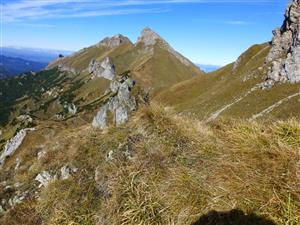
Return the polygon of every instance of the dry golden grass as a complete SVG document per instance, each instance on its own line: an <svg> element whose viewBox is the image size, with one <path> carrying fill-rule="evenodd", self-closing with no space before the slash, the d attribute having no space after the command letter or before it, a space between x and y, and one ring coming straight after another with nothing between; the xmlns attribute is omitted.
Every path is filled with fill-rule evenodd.
<svg viewBox="0 0 300 225"><path fill-rule="evenodd" d="M55 170L61 167L61 162L71 163L79 168L79 172L66 181L57 180L41 191L41 197L33 206L24 204L20 212L25 211L35 212L35 216L48 225L69 224L88 225L92 224L101 225L109 224L124 225L176 224L178 225L191 224L212 210L220 211L241 210L247 215L256 215L271 220L276 224L293 225L300 225L300 124L299 120L293 120L264 123L251 122L240 120L220 120L206 125L196 120L176 115L172 110L153 103L150 107L141 108L127 125L111 128L104 133L86 127L82 130L69 128L59 133L48 146L53 157L48 158L39 168ZM57 142L62 144L59 149L50 148L50 145ZM100 171L100 179L96 182L94 178L96 169ZM8 221L15 221L14 214L4 218ZM113 152L109 161L107 158L109 152ZM60 153L56 157L55 152Z"/></svg>

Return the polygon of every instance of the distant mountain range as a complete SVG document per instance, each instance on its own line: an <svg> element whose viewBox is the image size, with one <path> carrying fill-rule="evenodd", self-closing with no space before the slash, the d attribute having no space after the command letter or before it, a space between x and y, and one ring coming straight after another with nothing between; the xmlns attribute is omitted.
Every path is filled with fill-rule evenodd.
<svg viewBox="0 0 300 225"><path fill-rule="evenodd" d="M1 55L0 70L0 78L4 78L8 77L15 76L24 72L32 71L36 72L41 70L47 66L47 63L43 62L37 62L26 60L19 58L7 57L3 55Z"/></svg>
<svg viewBox="0 0 300 225"><path fill-rule="evenodd" d="M22 73L32 71L36 72L41 70L46 67L48 63L56 58L60 55L68 55L72 53L68 51L51 50L45 49L32 48L14 47L3 47L1 51L0 66L0 78L4 78L18 75Z"/></svg>
<svg viewBox="0 0 300 225"><path fill-rule="evenodd" d="M47 64L51 61L58 57L59 54L66 55L68 55L72 53L71 51L58 50L44 49L37 48L19 47L3 47L1 51L1 54L6 56L9 57L18 58L31 61L47 63Z"/></svg>
<svg viewBox="0 0 300 225"><path fill-rule="evenodd" d="M218 65L202 64L195 64L205 72L207 73L212 72L216 70L217 70L223 66Z"/></svg>

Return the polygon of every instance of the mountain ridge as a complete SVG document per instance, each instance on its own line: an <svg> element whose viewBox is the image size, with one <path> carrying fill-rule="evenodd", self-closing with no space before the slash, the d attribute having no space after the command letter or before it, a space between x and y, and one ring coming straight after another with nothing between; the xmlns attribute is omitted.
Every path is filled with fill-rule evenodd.
<svg viewBox="0 0 300 225"><path fill-rule="evenodd" d="M97 44L91 46L80 50L74 53L70 56L58 59L49 64L47 68L51 69L58 66L64 70L68 70L77 73L87 70L89 64L94 60L101 62L108 56L117 69L116 72L120 74L128 70L132 72L133 76L141 85L154 87L154 89L159 89L167 85L189 78L193 76L202 75L203 73L197 66L177 52L164 40L157 34L149 28L145 28L142 32L136 43L134 44L126 37L119 34L109 38L105 38ZM155 77L149 77L152 72ZM171 65L158 65L162 63L167 64ZM164 69L165 66L168 70Z"/></svg>
<svg viewBox="0 0 300 225"><path fill-rule="evenodd" d="M155 32L145 29L135 45L124 36L118 35L103 40L68 57L61 57L50 64L46 70L0 81L0 146L3 150L0 156L0 223L12 225L59 225L64 224L87 225L126 225L141 224L145 225L164 224L191 225L244 224L259 225L300 224L300 193L299 172L300 126L299 119L300 83L279 80L268 85L271 62L266 59L274 50L274 42L258 44L249 47L236 61L208 74L202 73L199 68L180 59L181 55L177 52ZM282 55L283 61L293 55L292 51Z"/></svg>

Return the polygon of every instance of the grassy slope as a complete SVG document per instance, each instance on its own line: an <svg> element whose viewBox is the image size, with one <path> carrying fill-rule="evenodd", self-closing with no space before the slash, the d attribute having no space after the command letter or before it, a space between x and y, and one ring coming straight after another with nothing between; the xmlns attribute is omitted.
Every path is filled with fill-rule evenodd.
<svg viewBox="0 0 300 225"><path fill-rule="evenodd" d="M30 134L15 156L8 160L5 168L14 167L16 157L23 159L19 171L3 170L0 178L9 177L11 182L22 182L26 188L32 186L32 179L42 170L58 171L65 164L71 164L80 169L71 179L54 181L47 187L40 190L41 200L32 199L18 206L0 219L0 224L37 225L42 223L46 225L74 224L78 225L107 224L142 224L146 225L163 224L173 224L188 225L211 210L228 211L237 208L248 214L253 213L280 224L300 224L300 185L297 178L299 174L300 124L295 120L263 124L235 120L219 121L210 125L204 125L190 118L175 116L173 112L156 105L141 109L127 125L117 128L112 128L103 133L91 129L89 124L75 124L49 123L39 127L37 131ZM48 154L42 159L37 161L36 155L41 149L42 143ZM98 184L94 181L95 169L99 172ZM107 160L107 156L112 151L112 160ZM256 218L250 225L259 224ZM129 152L133 158L126 158ZM4 194L0 190L0 196Z"/></svg>
<svg viewBox="0 0 300 225"><path fill-rule="evenodd" d="M0 80L0 88L3 94L0 97L0 128L3 132L0 138L0 149L3 148L5 141L13 137L17 130L22 129L22 125L15 119L20 115L27 114L34 118L35 123L40 123L40 121L45 120L54 119L53 116L57 114L64 115L65 117L69 117L67 110L64 106L75 102L80 111L79 117L82 117L84 113L88 113L95 108L87 109L87 103L91 102L103 95L105 91L109 86L109 82L107 80L99 78L92 80L89 74L83 73L76 75L58 71L55 69L44 71L35 74L28 74L5 80ZM53 93L51 95L47 94L48 91ZM99 106L100 102L96 107L96 109Z"/></svg>
<svg viewBox="0 0 300 225"><path fill-rule="evenodd" d="M104 79L98 78L91 80L91 75L85 70L92 59L102 60L103 58L108 56L116 66L117 73L120 74L127 70L131 70L133 76L139 85L150 90L157 90L169 86L197 75L202 75L202 72L195 66L186 66L165 50L156 45L152 55L142 44L136 46L132 44L124 44L112 49L99 48L96 46L92 46L52 64L53 69L40 72L35 75L29 74L11 79L7 80L1 80L0 85L2 94L0 97L0 128L5 126L5 134L0 137L0 148L4 143L4 141L12 137L19 127L11 124L16 117L21 114L30 114L40 120L51 119L55 115L63 115L67 116L67 110L64 106L75 102L81 113L98 107L101 101L92 107L87 106L88 103L93 102L100 98L109 86L109 82ZM74 68L81 73L74 74L65 72L60 72L55 69L58 63L62 63L66 66ZM57 94L52 96L45 94L48 91ZM18 88L18 92L14 91Z"/></svg>
<svg viewBox="0 0 300 225"><path fill-rule="evenodd" d="M142 44L135 45L131 44L125 44L117 47L111 50L92 46L73 56L65 58L61 62L66 65L81 71L87 68L91 59L96 59L100 61L105 57L109 57L116 68L116 72L120 74L128 70L132 71L134 77L137 81L141 85L155 89L166 87L198 75L204 74L195 66L186 66L184 65L167 51L162 49L159 43L154 47L154 54L146 50L146 47Z"/></svg>
<svg viewBox="0 0 300 225"><path fill-rule="evenodd" d="M248 49L240 58L239 66L234 70L234 64L228 65L206 76L197 77L175 85L159 94L156 98L165 103L174 107L178 112L187 112L195 114L198 118L205 119L209 118L211 114L219 110L225 106L233 102L243 96L257 84L262 83L266 76L266 69L264 65L266 55L268 54L269 48L267 43L262 45L255 45ZM229 117L248 118L260 112L285 97L298 92L300 85L279 84L270 90L257 90L253 92L221 113L221 116ZM297 116L300 108L296 106L290 101L290 107L285 107L292 109L280 114L275 111L267 115L270 119L273 116L284 118L287 114L290 116Z"/></svg>

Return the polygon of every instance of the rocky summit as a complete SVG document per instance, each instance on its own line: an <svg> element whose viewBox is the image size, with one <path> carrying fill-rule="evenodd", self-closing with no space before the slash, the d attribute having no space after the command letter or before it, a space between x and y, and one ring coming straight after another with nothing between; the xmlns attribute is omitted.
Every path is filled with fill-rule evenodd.
<svg viewBox="0 0 300 225"><path fill-rule="evenodd" d="M129 39L126 37L120 34L119 34L112 37L108 37L99 42L96 46L99 47L104 47L110 49L112 49L123 44L129 44L131 43Z"/></svg>
<svg viewBox="0 0 300 225"><path fill-rule="evenodd" d="M141 33L141 34L137 41L137 45L138 43L142 43L146 46L151 46L155 45L158 41L164 41L162 37L159 36L159 35L149 28L145 28Z"/></svg>
<svg viewBox="0 0 300 225"><path fill-rule="evenodd" d="M285 15L285 19L281 28L275 29L273 33L272 47L268 56L267 57L267 61L270 65L268 76L267 85L271 85L275 82L287 82L294 83L300 81L300 0L293 0L290 4L286 11Z"/></svg>
<svg viewBox="0 0 300 225"><path fill-rule="evenodd" d="M149 50L153 50L152 48L157 44L162 48L169 52L170 53L179 60L180 60L180 62L186 66L190 66L194 64L188 60L188 59L184 57L170 46L165 40L152 30L149 28L145 28L141 33L141 34L137 41L136 45L141 44L145 45Z"/></svg>

